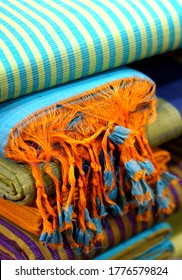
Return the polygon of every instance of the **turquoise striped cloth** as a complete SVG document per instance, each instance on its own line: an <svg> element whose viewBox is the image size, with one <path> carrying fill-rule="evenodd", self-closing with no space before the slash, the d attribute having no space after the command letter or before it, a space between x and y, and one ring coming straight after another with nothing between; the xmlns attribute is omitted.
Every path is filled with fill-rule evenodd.
<svg viewBox="0 0 182 280"><path fill-rule="evenodd" d="M172 50L182 46L182 0L174 0L170 1L162 0L117 0L113 1L105 0L60 0L45 0L37 1L31 0L27 1L21 0L0 0L0 27L1 49L0 54L2 62L1 65L0 88L0 102L35 92L57 85L120 66L140 59Z"/></svg>

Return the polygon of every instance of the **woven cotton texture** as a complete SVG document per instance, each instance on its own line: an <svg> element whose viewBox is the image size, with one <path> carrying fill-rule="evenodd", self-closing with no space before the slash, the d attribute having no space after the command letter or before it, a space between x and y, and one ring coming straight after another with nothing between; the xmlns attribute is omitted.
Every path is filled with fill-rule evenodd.
<svg viewBox="0 0 182 280"><path fill-rule="evenodd" d="M168 216L159 214L154 207L152 215L148 221L137 221L136 217L136 213L132 211L124 216L109 216L102 221L104 230L104 239L96 244L94 249L91 250L88 254L84 254L81 249L76 252L72 250L64 238L64 245L63 249L53 250L48 246L46 247L40 243L38 237L41 231L42 223L41 215L36 207L24 206L20 206L11 202L9 202L3 199L0 199L0 211L2 219L0 221L2 237L1 242L4 243L3 250L1 247L0 258L4 259L8 258L19 258L11 253L15 251L21 252L21 250L27 252L26 258L22 252L19 256L20 260L24 258L29 259L91 259L121 243L129 239L139 233L150 228L159 221L163 221ZM169 186L169 191L168 196L170 201L174 203L175 207L174 211L179 211L182 207L182 178L178 183L174 183ZM16 216L10 213L16 210ZM8 244L12 244L11 249L8 249ZM7 255L4 253L10 251ZM14 246L14 251L11 250Z"/></svg>
<svg viewBox="0 0 182 280"><path fill-rule="evenodd" d="M170 240L170 237L172 229L168 223L160 223L143 232L116 246L104 253L95 258L95 260L105 260L109 259L114 260L147 260L162 259L166 259L170 257L174 250L173 244Z"/></svg>
<svg viewBox="0 0 182 280"><path fill-rule="evenodd" d="M147 57L165 52L182 46L182 0L167 1L163 0L144 1L132 0L120 0L116 1L100 0L79 0L74 1L66 0L61 1L57 0L51 1L46 0L38 1L31 0L27 1L22 0L18 1L10 0L6 1L0 0L1 46L1 55L2 61L0 83L0 102L14 98L77 79L123 65Z"/></svg>
<svg viewBox="0 0 182 280"><path fill-rule="evenodd" d="M103 230L101 220L110 213L117 215L121 215L134 208L138 209L138 219L148 220L151 214L151 208L154 203L160 212L170 214L175 206L168 199L166 190L169 184L175 177L165 170L160 169L160 165L156 161L145 134L145 126L153 122L156 117L155 83L141 73L127 68L120 68L51 89L45 90L44 94L31 95L11 102L2 103L0 114L1 125L0 130L1 136L0 149L1 155L17 162L29 164L37 191L36 202L43 220L43 225L40 239L45 245L50 244L55 248L63 246L63 236L65 236L71 247L77 250L82 247L86 254L94 246L95 242L103 240ZM54 183L56 196L52 198L46 194L41 168L45 163L45 171ZM62 181L58 178L51 167L51 161L59 163Z"/></svg>
<svg viewBox="0 0 182 280"><path fill-rule="evenodd" d="M129 238L134 235L146 229L146 223L136 223L135 219L133 215L129 215L129 216L122 219L118 217L119 218L110 219L106 220L103 226L105 235L105 239L101 242L98 242L91 252L87 255L83 253L81 249L79 251L75 252L72 250L67 242L64 243L64 247L58 250L53 250L49 247L50 246L46 247L40 244L37 238L33 235L25 231L16 225L0 217L0 259L3 260L9 259L26 260L52 260L50 259L58 260L63 259L61 260L88 259L92 259L96 256L122 242L122 247L125 247L125 243L124 240ZM154 238L153 244L149 243L142 248L141 243L137 248L137 241L134 247L139 253L139 247L141 254L148 250L149 248L154 247L151 245L157 245ZM129 252L124 250L121 254L121 258L128 259ZM167 233L169 233L169 228L166 228L167 231L160 229L161 233L160 240ZM161 253L164 253L165 246L162 248L160 248L160 252L159 257ZM126 248L127 246L129 251L133 248L131 247L126 244ZM150 230L148 236L150 240L150 235L153 230ZM141 239L148 234L142 234ZM137 236L139 237L134 240L136 241L140 239L140 235ZM169 248L165 249L171 249L172 245L170 244ZM138 256L133 254L133 258Z"/></svg>
<svg viewBox="0 0 182 280"><path fill-rule="evenodd" d="M158 98L157 105L157 118L155 122L147 126L146 129L147 137L149 142L152 147L156 147L169 141L173 139L174 139L182 134L182 119L181 114L174 105L161 98ZM178 95L180 96L181 87L178 91ZM171 96L173 96L173 91L171 88ZM160 87L159 86L157 92L161 91L160 90Z"/></svg>
<svg viewBox="0 0 182 280"><path fill-rule="evenodd" d="M0 193L4 198L19 204L24 205L30 205L35 202L36 198L36 193L35 182L30 169L28 165L24 164L19 164L1 157L0 158ZM42 172L44 183L45 191L47 195L55 194L54 184L50 177L46 174L45 169L45 165L42 165ZM60 169L58 164L51 162L51 168L56 176L61 180L61 176Z"/></svg>

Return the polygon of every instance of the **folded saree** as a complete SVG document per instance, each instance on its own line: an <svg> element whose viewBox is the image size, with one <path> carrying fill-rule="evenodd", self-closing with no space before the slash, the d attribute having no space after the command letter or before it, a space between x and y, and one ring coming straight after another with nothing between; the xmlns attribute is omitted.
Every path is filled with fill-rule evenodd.
<svg viewBox="0 0 182 280"><path fill-rule="evenodd" d="M127 0L110 1L106 0L96 1L98 0L52 1L44 0L39 2L34 0L28 1L21 0L17 1L10 0L6 1L0 0L1 44L1 54L2 62L0 82L1 93L0 102L4 101L57 85L120 66L140 59L172 50L182 46L182 4L181 0L166 1L162 0L145 1Z"/></svg>
<svg viewBox="0 0 182 280"><path fill-rule="evenodd" d="M114 260L147 260L164 259L168 259L172 254L174 249L171 240L170 242L170 237L172 229L169 223L164 222L158 224L147 230L141 233L136 235L128 240L116 246L102 254L98 255L94 260L105 260L109 259Z"/></svg>
<svg viewBox="0 0 182 280"><path fill-rule="evenodd" d="M34 178L37 191L36 203L43 219L42 230L39 240L46 244L63 246L63 234L74 249L83 248L87 253L96 242L103 239L101 219L109 213L121 215L134 208L138 210L138 218L147 220L151 213L151 207L155 204L160 212L171 213L173 206L167 196L166 188L175 177L166 171L162 171L158 166L145 134L145 126L155 120L156 114L155 84L151 80L141 73L127 68L121 68L47 90L42 94L35 94L0 105L0 133L1 137L0 148L0 155L15 161L28 164ZM56 196L52 197L46 194L41 171L41 164L45 164L45 171L54 183ZM51 165L52 160L60 165L61 181L53 172Z"/></svg>

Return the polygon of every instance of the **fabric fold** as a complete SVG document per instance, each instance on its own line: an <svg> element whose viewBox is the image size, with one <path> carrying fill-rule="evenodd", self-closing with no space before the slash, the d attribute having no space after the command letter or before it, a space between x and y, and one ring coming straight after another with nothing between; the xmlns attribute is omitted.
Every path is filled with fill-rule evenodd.
<svg viewBox="0 0 182 280"><path fill-rule="evenodd" d="M25 164L18 164L12 161L6 159L0 156L0 193L2 197L9 200L22 205L30 205L34 203L36 199L36 194L35 181L31 173L30 167ZM47 195L51 195L55 193L54 184L51 178L46 174L45 170L45 166L46 165L42 164L41 171L44 183L45 192ZM61 175L59 165L53 162L50 163L53 174L61 181Z"/></svg>
<svg viewBox="0 0 182 280"><path fill-rule="evenodd" d="M164 259L168 259L172 254L174 250L173 244L170 240L172 229L170 224L162 222L158 224L147 230L133 237L119 245L96 257L95 260L109 260L107 259L114 260L147 260Z"/></svg>
<svg viewBox="0 0 182 280"><path fill-rule="evenodd" d="M40 241L54 247L63 246L63 234L75 250L82 247L87 253L96 242L104 239L101 220L110 213L114 215L122 215L134 208L138 209L138 219L147 220L151 214L151 207L155 204L160 212L171 213L174 206L167 197L166 188L176 177L158 167L151 149L148 143L145 132L145 126L156 119L156 106L155 85L153 81L141 73L127 68L121 68L59 87L45 91L43 95L38 94L18 99L13 102L3 104L0 111L0 128L1 138L0 149L1 155L16 162L28 164L31 170L37 191L36 202L43 220ZM52 198L46 194L41 169L43 163L45 167L45 172L53 181L56 195ZM54 173L51 167L51 161L59 163L61 175L61 181Z"/></svg>

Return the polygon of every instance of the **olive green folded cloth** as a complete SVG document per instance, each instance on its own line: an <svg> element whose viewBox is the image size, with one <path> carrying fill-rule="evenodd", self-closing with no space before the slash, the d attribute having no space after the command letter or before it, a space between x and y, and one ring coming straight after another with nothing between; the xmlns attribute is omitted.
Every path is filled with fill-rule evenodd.
<svg viewBox="0 0 182 280"><path fill-rule="evenodd" d="M7 159L0 157L0 193L2 197L11 201L16 202L22 205L30 205L35 201L36 197L36 190L35 186L34 179L30 171L30 167L28 165L16 163ZM43 177L46 194L50 195L54 193L54 185L52 179L46 174L45 169L45 165L41 165L41 170ZM60 169L58 164L51 162L51 168L56 177L61 180L61 174Z"/></svg>

